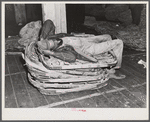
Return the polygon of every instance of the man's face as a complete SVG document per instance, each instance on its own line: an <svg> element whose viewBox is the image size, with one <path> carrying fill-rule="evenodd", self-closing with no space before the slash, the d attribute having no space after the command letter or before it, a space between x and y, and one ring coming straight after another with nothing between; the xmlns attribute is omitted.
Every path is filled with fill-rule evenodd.
<svg viewBox="0 0 150 122"><path fill-rule="evenodd" d="M55 48L55 41L51 40L48 40L49 45L50 49L50 50Z"/></svg>

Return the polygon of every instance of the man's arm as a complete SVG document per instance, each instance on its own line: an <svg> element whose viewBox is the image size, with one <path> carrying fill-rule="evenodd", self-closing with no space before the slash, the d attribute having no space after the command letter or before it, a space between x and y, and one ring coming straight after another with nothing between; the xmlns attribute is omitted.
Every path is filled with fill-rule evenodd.
<svg viewBox="0 0 150 122"><path fill-rule="evenodd" d="M105 35L100 35L92 37L88 37L88 41L90 42L101 43L99 42L104 42L112 40L111 36L107 34L103 34Z"/></svg>
<svg viewBox="0 0 150 122"><path fill-rule="evenodd" d="M98 60L88 55L83 52L82 52L80 48L75 48L74 46L75 51L79 54L88 59L91 60L91 61L96 63L97 61Z"/></svg>
<svg viewBox="0 0 150 122"><path fill-rule="evenodd" d="M59 52L55 52L48 50L42 50L42 53L48 56L54 56L54 57L59 59L63 61L70 62L68 63L75 62L76 61L76 57L73 53L66 51Z"/></svg>

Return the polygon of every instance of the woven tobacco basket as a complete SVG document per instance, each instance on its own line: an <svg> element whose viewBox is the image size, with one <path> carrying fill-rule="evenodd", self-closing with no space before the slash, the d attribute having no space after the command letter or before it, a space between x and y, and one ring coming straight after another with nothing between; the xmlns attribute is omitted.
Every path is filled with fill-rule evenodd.
<svg viewBox="0 0 150 122"><path fill-rule="evenodd" d="M85 61L78 60L74 63L68 63L55 58L51 56L50 59L47 58L43 55L37 55L36 51L35 50L35 44L36 43L32 42L26 47L25 52L26 53L21 55L24 59L26 63L26 65L28 69L28 76L29 82L35 86L42 94L49 95L54 95L61 94L69 92L76 92L84 90L100 88L106 86L109 78L109 75L105 69L107 67L114 66L117 62L115 57L111 54L107 53L99 55L96 57L94 57L98 59L98 63L93 63Z"/></svg>

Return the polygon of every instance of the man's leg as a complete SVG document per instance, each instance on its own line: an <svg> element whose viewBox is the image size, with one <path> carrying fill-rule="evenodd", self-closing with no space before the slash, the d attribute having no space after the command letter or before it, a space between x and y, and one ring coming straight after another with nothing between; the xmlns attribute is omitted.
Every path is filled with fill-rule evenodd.
<svg viewBox="0 0 150 122"><path fill-rule="evenodd" d="M106 53L104 52L111 51L111 49L114 53L116 57L118 62L115 68L121 68L122 58L123 48L123 44L122 40L118 39L113 40L100 43L95 43L93 46L93 50L95 51L90 51L95 53L92 55L97 55L101 53ZM88 53L88 50L87 51Z"/></svg>
<svg viewBox="0 0 150 122"><path fill-rule="evenodd" d="M91 42L99 43L103 42L110 41L112 40L111 36L108 34L102 34L104 35L99 35L92 37L88 37L88 41ZM87 39L87 38L85 38L84 40L86 43Z"/></svg>
<svg viewBox="0 0 150 122"><path fill-rule="evenodd" d="M42 27L40 37L40 41L42 39L46 39L55 34L55 27L54 23L50 20L49 19L45 21Z"/></svg>
<svg viewBox="0 0 150 122"><path fill-rule="evenodd" d="M121 68L122 58L123 48L123 44L122 40L118 39L114 40L111 42L115 42L116 46L112 49L116 57L118 62L117 63L115 67L114 68L114 69L118 69Z"/></svg>

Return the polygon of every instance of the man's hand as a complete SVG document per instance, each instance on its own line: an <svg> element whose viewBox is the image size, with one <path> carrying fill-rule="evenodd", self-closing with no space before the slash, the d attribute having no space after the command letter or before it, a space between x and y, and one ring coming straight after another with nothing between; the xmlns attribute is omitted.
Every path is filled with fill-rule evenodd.
<svg viewBox="0 0 150 122"><path fill-rule="evenodd" d="M49 55L54 56L56 54L52 51L48 50L42 50L42 53L49 56Z"/></svg>

